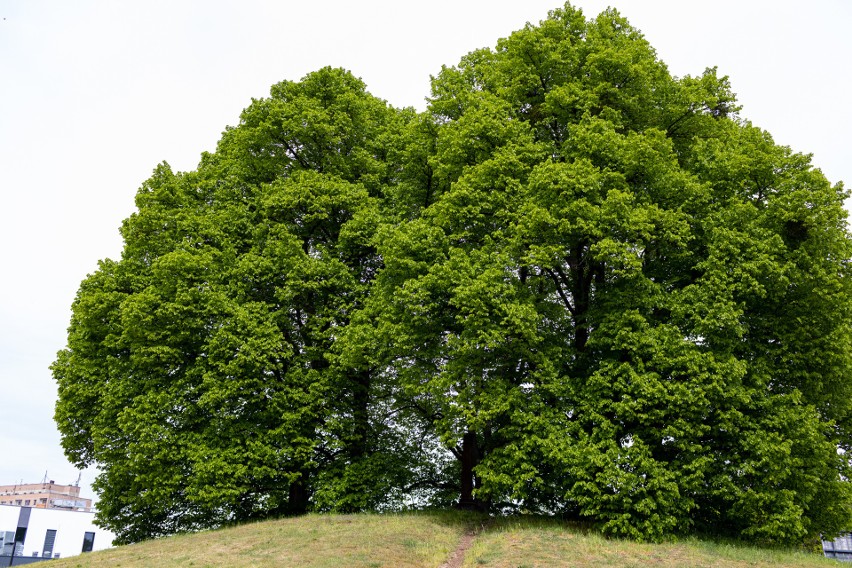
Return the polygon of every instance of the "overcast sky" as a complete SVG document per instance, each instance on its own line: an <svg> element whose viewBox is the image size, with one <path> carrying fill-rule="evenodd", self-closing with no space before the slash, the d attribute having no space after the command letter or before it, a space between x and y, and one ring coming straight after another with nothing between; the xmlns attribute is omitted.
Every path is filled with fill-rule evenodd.
<svg viewBox="0 0 852 568"><path fill-rule="evenodd" d="M236 124L241 110L280 79L296 80L325 65L348 68L365 81L370 92L394 105L424 108L431 75L475 48L490 46L528 22L537 23L559 0L438 0L410 3L398 0L280 1L86 1L0 0L0 241L2 245L0 299L0 483L39 482L45 474L60 483L72 483L79 474L64 458L52 417L56 391L48 367L65 343L71 305L80 281L104 258L119 258L122 244L117 228L134 210L134 193L159 161L168 161L176 171L195 169L201 152L212 150L225 126ZM852 182L849 136L852 131L852 33L852 3L847 0L777 1L577 0L588 18L612 4L642 31L674 75L699 74L709 65L728 75L743 107L742 115L773 134L777 142L809 154L830 180ZM87 495L95 472L85 471L82 482Z"/></svg>

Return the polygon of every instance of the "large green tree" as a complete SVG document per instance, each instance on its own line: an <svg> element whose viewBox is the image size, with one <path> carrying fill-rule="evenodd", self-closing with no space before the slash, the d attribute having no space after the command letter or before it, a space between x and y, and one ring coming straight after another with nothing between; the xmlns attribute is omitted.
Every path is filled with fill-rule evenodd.
<svg viewBox="0 0 852 568"><path fill-rule="evenodd" d="M317 508L360 509L387 503L392 488L400 486L418 452L401 451L407 441L384 416L386 401L370 399L385 388L379 370L353 358L340 361L337 337L361 306L380 263L372 243L387 188L398 168L387 157L393 133L401 131L408 118L367 93L360 81L347 72L325 68L297 82L275 84L269 98L255 101L244 111L239 125L225 133L216 152L204 156L197 171L175 175L167 165L159 166L137 195L138 210L121 228L126 245L120 262L105 261L83 284L74 306L68 346L52 367L60 389L57 417L68 453L79 464L97 463L102 471L94 485L100 496L100 518L124 542L232 521Z"/></svg>
<svg viewBox="0 0 852 568"><path fill-rule="evenodd" d="M849 413L849 244L841 185L833 187L802 157L774 144L768 135L741 119L727 80L711 69L698 77L673 78L641 35L613 10L589 21L568 5L537 26L528 26L489 49L473 52L434 79L430 111L438 126L432 163L440 192L419 216L382 243L386 267L371 298L381 304L388 336L399 346L393 365L406 388L434 401L437 432L462 461L462 501L493 501L529 510L556 511L593 518L614 534L653 538L694 527L789 542L849 525L846 448Z"/></svg>
<svg viewBox="0 0 852 568"><path fill-rule="evenodd" d="M269 98L254 101L194 172L175 173L162 164L138 192L137 211L124 225L125 250L120 261L106 261L84 281L74 305L68 344L52 368L60 387L56 416L67 453L75 463L99 465L100 520L127 541L241 520L311 510L371 510L456 500L463 506L563 514L591 519L611 534L651 539L696 528L769 541L795 542L852 527L852 493L848 484L852 390L850 241L841 185L832 186L809 162L742 118L727 79L709 69L699 76L673 77L638 31L611 9L590 20L568 4L536 26L528 25L491 48L472 52L434 78L428 111L398 110L371 96L352 74L329 68L273 87Z"/></svg>

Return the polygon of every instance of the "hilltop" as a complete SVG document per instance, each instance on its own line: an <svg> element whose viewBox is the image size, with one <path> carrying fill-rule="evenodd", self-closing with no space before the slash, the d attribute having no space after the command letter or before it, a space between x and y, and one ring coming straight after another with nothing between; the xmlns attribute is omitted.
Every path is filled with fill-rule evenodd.
<svg viewBox="0 0 852 568"><path fill-rule="evenodd" d="M52 562L53 568L84 568L168 566L181 567L214 567L293 566L317 568L347 567L358 568L407 568L472 567L477 566L542 568L568 566L624 567L668 567L683 566L715 568L768 567L790 568L836 566L836 562L823 558L820 554L762 548L694 539L656 544L645 544L605 538L598 533L583 527L540 518L516 517L493 519L483 516L453 512L373 515L312 515L246 524L223 529L163 538ZM461 542L467 545L463 555L454 555ZM458 564L446 564L452 556L463 556Z"/></svg>

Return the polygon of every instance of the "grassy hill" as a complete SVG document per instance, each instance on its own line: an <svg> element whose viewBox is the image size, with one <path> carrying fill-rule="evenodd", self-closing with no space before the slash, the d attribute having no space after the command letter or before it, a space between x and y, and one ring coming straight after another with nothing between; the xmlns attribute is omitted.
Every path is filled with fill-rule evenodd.
<svg viewBox="0 0 852 568"><path fill-rule="evenodd" d="M397 515L317 515L269 521L189 535L181 535L51 562L51 568L93 568L169 566L198 568L223 566L242 567L291 566L318 568L439 568L464 544L462 567L538 568L572 566L611 567L705 567L709 568L772 567L822 567L839 565L820 555L691 540L655 545L605 539L596 533L550 520L513 518L490 521L485 517L453 512Z"/></svg>

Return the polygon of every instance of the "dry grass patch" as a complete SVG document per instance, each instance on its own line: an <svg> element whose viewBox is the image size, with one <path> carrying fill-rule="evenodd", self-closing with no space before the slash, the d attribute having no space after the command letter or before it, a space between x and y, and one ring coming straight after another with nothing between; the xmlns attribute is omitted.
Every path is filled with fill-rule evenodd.
<svg viewBox="0 0 852 568"><path fill-rule="evenodd" d="M222 566L244 567L293 566L316 568L338 568L342 566L357 568L437 568L455 548L466 526L440 515L414 515L312 515L243 525L236 527L188 535L180 535L51 562L51 568L111 568L115 567L136 568L156 566L201 568Z"/></svg>
<svg viewBox="0 0 852 568"><path fill-rule="evenodd" d="M675 543L648 544L606 539L598 534L553 521L532 519L516 519L499 522L495 527L479 536L465 557L464 568L479 568L484 566L496 568L560 568L564 567L641 568L657 567L666 568L800 568L837 566L836 562L814 554L722 544L693 540Z"/></svg>

